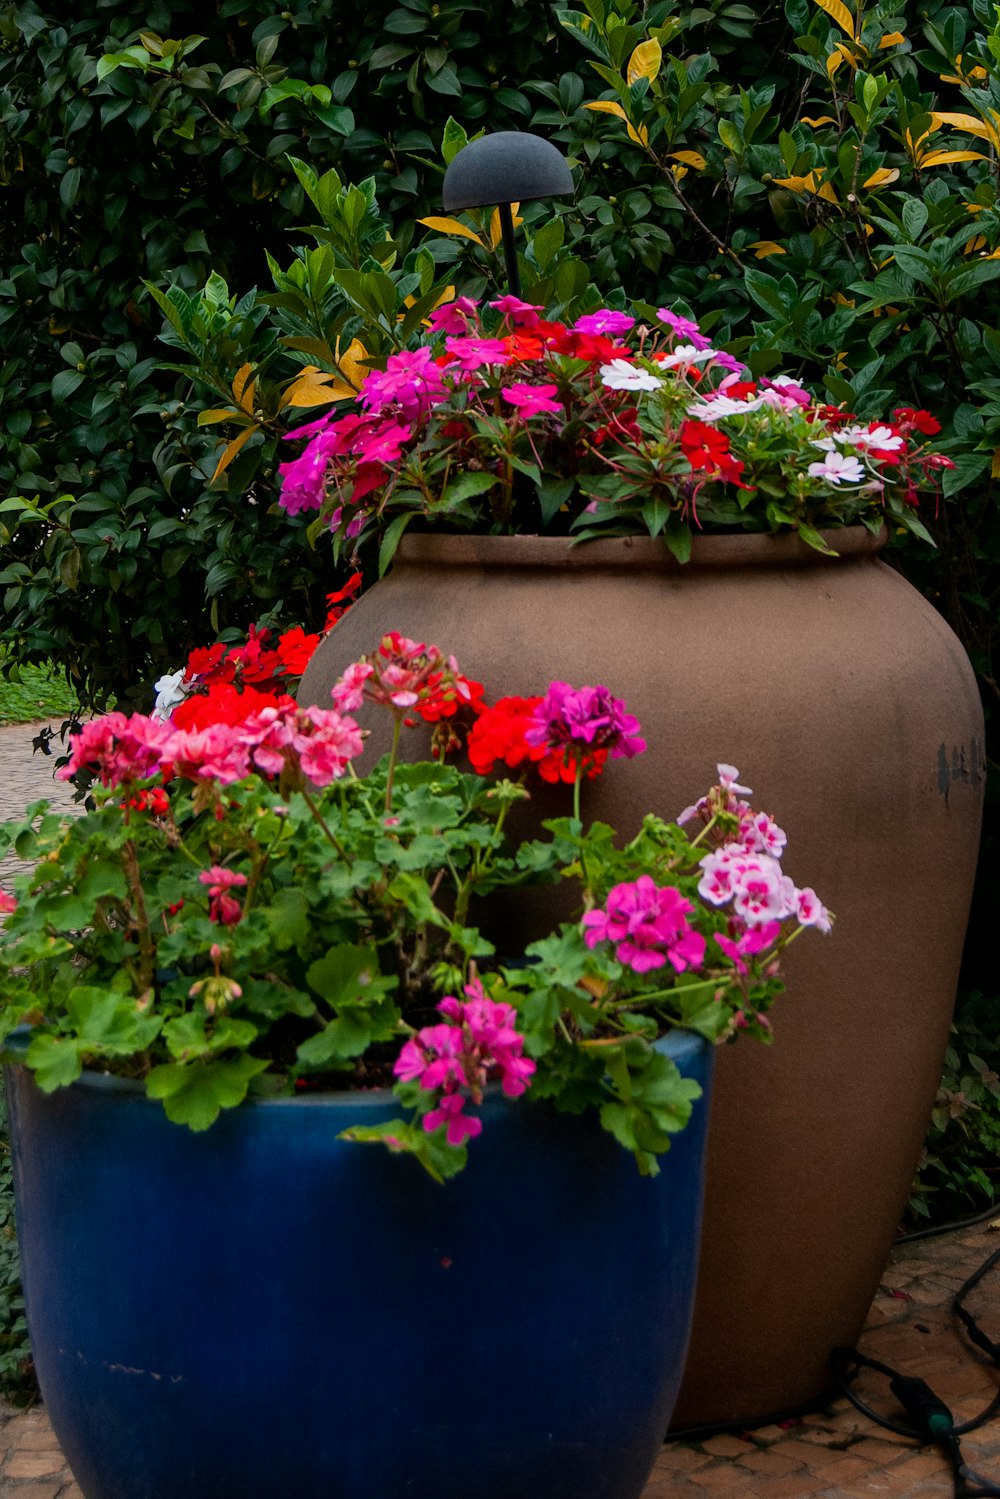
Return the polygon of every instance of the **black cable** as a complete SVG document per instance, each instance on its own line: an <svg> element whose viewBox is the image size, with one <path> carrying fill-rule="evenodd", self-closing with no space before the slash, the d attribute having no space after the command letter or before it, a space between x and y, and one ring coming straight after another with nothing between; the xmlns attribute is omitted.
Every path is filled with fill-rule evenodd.
<svg viewBox="0 0 1000 1499"><path fill-rule="evenodd" d="M1000 1386L991 1401L978 1415L957 1425L951 1411L925 1381L915 1376L906 1376L852 1348L834 1350L831 1361L835 1378L841 1391L862 1414L885 1429L924 1442L934 1443L944 1450L952 1468L955 1499L1000 1499L1000 1486L977 1473L962 1459L959 1438L983 1425L1000 1411ZM1000 1370L1000 1343L986 1335L964 1305L965 1298L1000 1260L999 1248L967 1279L952 1300L952 1311L959 1320L971 1342ZM892 1391L915 1424L907 1426L878 1414L849 1385L861 1368L869 1368L887 1377Z"/></svg>
<svg viewBox="0 0 1000 1499"><path fill-rule="evenodd" d="M895 1247L936 1237L974 1227L995 1217L1000 1221L1000 1200L972 1217L912 1231L904 1235L898 1236L894 1242Z"/></svg>

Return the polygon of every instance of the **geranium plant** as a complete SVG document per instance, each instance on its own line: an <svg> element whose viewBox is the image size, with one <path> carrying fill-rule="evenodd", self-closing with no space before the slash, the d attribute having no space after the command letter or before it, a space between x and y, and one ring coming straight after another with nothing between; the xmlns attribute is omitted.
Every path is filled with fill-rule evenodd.
<svg viewBox="0 0 1000 1499"><path fill-rule="evenodd" d="M661 307L655 329L618 310L605 309L582 316L571 326L545 318L543 310L508 294L483 309L464 296L430 312L424 342L391 355L363 378L354 410L331 413L287 435L307 442L300 455L282 465L282 504L290 514L320 510L317 528L331 527L338 553L378 538L383 570L408 524L505 534L550 532L578 537L642 533L661 536L680 561L689 558L692 534L702 529L794 530L811 546L829 551L820 530L860 522L877 532L887 520L930 539L916 511L919 494L951 460L926 446L941 427L927 411L900 407L885 421L857 421L848 411L818 401L789 375L753 380L735 358L713 346L694 321Z"/></svg>
<svg viewBox="0 0 1000 1499"><path fill-rule="evenodd" d="M75 1081L86 1067L138 1080L174 1121L200 1131L249 1094L394 1087L402 1112L391 1124L352 1133L413 1154L438 1178L458 1170L481 1127L478 1106L494 1081L510 1098L544 1099L573 1112L590 1106L647 1173L685 1122L698 1090L655 1045L671 1027L682 1026L718 1043L743 1031L767 1040L783 949L807 927L830 928L822 902L781 872L785 836L769 816L751 809L733 766L673 824L648 815L636 836L620 847L611 827L579 818L581 787L615 760L645 751L640 725L608 688L552 682L541 694L488 704L482 688L438 649L391 634L340 677L330 707L298 708L289 698L261 708L251 688L239 719L229 699L219 720L179 726L175 719L113 713L87 724L73 742L67 777L85 769L95 776L93 809L69 818L37 805L3 836L34 868L3 901L1 1036L6 1059L23 1062L46 1092ZM497 954L476 923L505 889L557 879L576 888L577 913L519 955ZM536 776L565 787L574 813L545 822L515 847L504 836L510 808L529 796ZM363 771L364 733L354 715L364 707L391 715L393 752ZM434 759L407 764L398 756L403 735L431 724ZM447 759L464 745L471 772Z"/></svg>

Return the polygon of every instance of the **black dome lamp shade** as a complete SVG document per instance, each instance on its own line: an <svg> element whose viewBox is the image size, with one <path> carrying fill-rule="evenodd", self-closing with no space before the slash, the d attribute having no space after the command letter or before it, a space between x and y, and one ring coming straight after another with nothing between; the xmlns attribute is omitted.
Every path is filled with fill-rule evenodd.
<svg viewBox="0 0 1000 1499"><path fill-rule="evenodd" d="M542 137L527 132L505 131L483 136L469 143L454 156L445 173L442 196L444 210L452 212L466 208L498 205L509 289L515 296L520 296L520 284L510 204L572 194L574 186L567 162L557 148Z"/></svg>

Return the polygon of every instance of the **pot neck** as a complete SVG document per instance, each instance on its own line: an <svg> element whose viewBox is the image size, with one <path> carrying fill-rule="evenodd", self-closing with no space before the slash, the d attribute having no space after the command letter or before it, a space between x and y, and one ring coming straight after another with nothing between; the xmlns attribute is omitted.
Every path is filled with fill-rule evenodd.
<svg viewBox="0 0 1000 1499"><path fill-rule="evenodd" d="M410 534L402 539L393 568L433 566L437 568L504 567L567 571L601 569L684 573L692 569L828 567L872 559L884 547L888 533L884 526L877 536L859 525L820 532L833 557L803 543L796 534L766 535L748 532L694 537L690 562L679 564L661 540L645 537L619 537L576 543L566 537Z"/></svg>

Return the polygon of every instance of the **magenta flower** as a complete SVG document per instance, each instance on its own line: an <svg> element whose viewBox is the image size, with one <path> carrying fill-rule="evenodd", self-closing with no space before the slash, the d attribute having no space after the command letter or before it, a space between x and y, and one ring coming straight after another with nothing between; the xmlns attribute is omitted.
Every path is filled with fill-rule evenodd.
<svg viewBox="0 0 1000 1499"><path fill-rule="evenodd" d="M700 966L705 958L705 938L690 926L686 916L696 908L672 886L658 887L650 875L642 875L637 881L616 885L609 892L605 908L586 912L582 922L586 944L592 948L602 941L616 943L615 958L639 974L662 967L669 961L677 972Z"/></svg>
<svg viewBox="0 0 1000 1499"><path fill-rule="evenodd" d="M832 921L830 913L822 904L814 891L809 887L796 891L796 913L798 921L802 926L815 926L821 931L828 934L831 929Z"/></svg>
<svg viewBox="0 0 1000 1499"><path fill-rule="evenodd" d="M606 686L587 686L575 689L565 682L553 681L534 712L524 737L529 744L592 753L603 749L613 758L632 757L645 751L647 742L639 736L639 721L626 710L624 702L613 697Z"/></svg>
<svg viewBox="0 0 1000 1499"><path fill-rule="evenodd" d="M453 301L435 309L428 315L427 322L432 333L444 333L448 335L462 336L467 332L470 318L476 313L478 305L472 298L460 296Z"/></svg>
<svg viewBox="0 0 1000 1499"><path fill-rule="evenodd" d="M711 345L711 341L700 332L699 325L692 320L677 314L666 308L660 308L657 312L658 319L670 327L676 336L694 345L696 349L708 349Z"/></svg>
<svg viewBox="0 0 1000 1499"><path fill-rule="evenodd" d="M573 331L590 335L620 336L630 331L635 324L635 318L620 311L609 309L601 309L599 311L581 316L573 325Z"/></svg>
<svg viewBox="0 0 1000 1499"><path fill-rule="evenodd" d="M461 1146L466 1138L473 1138L482 1132L482 1122L478 1118L465 1116L463 1112L466 1101L465 1095L457 1093L443 1095L436 1108L424 1115L423 1124L426 1131L431 1132L443 1125L447 1127L447 1144L454 1146Z"/></svg>
<svg viewBox="0 0 1000 1499"><path fill-rule="evenodd" d="M511 356L503 339L468 336L456 337L447 337L445 345L447 351L459 365L463 371L476 371L487 365L505 365L510 362Z"/></svg>
<svg viewBox="0 0 1000 1499"><path fill-rule="evenodd" d="M558 390L557 384L549 383L534 385L526 383L514 383L503 388L501 392L503 399L516 408L522 418L526 420L535 415L542 413L564 414L564 408L561 402L554 399Z"/></svg>
<svg viewBox="0 0 1000 1499"><path fill-rule="evenodd" d="M516 1012L510 1005L488 999L478 979L464 988L465 1002L448 995L437 1005L446 1022L422 1029L404 1044L394 1065L394 1074L404 1081L417 1082L422 1090L442 1093L437 1105L423 1116L423 1127L428 1133L446 1124L448 1144L458 1145L481 1131L481 1122L462 1113L468 1097L479 1105L487 1082L498 1077L505 1094L514 1098L525 1092L536 1063L523 1055L524 1038L515 1028Z"/></svg>
<svg viewBox="0 0 1000 1499"><path fill-rule="evenodd" d="M371 370L362 382L359 399L361 405L374 414L381 414L388 409L398 409L404 418L412 422L421 419L447 392L447 387L430 347L423 346L414 351L404 350L389 356L384 370Z"/></svg>
<svg viewBox="0 0 1000 1499"><path fill-rule="evenodd" d="M539 315L543 308L530 304L510 293L488 304L498 310L514 327L534 327L539 321Z"/></svg>

